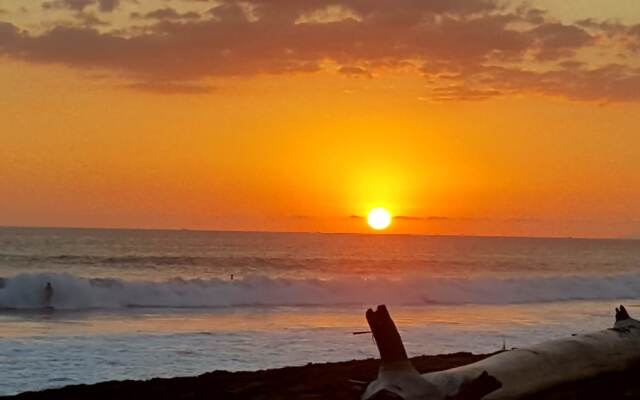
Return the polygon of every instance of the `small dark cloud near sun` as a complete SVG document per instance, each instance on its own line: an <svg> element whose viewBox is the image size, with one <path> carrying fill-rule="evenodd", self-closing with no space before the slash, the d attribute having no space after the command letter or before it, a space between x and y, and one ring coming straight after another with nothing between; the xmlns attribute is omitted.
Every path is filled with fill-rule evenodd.
<svg viewBox="0 0 640 400"><path fill-rule="evenodd" d="M419 216L410 216L402 215L400 216L394 216L394 219L398 220L419 221L446 221L451 219L451 218L443 216L427 216L423 217Z"/></svg>
<svg viewBox="0 0 640 400"><path fill-rule="evenodd" d="M394 220L417 221L447 221L454 219L449 217L443 216L417 216L400 215L396 216L392 216ZM355 215L351 215L347 218L352 219L366 219L366 216Z"/></svg>

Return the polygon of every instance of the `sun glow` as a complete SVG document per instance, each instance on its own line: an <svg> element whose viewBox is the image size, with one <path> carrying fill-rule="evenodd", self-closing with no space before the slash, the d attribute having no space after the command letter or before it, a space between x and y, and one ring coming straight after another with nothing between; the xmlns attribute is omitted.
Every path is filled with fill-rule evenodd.
<svg viewBox="0 0 640 400"><path fill-rule="evenodd" d="M387 228L391 223L392 218L390 213L386 209L382 208L374 208L368 213L367 221L370 227L376 230L382 230Z"/></svg>

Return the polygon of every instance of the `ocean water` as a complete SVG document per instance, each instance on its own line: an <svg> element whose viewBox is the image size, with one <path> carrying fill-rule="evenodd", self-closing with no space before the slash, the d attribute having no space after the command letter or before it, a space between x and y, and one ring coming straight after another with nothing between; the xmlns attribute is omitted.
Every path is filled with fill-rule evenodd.
<svg viewBox="0 0 640 400"><path fill-rule="evenodd" d="M352 335L354 331L366 330L365 309L387 303L411 355L445 353L458 351L489 352L505 347L517 347L574 333L607 328L613 324L613 308L619 304L627 304L632 315L640 312L640 241L613 240L447 237L326 234L1 228L0 237L0 395L80 383L90 383L108 380L194 375L217 369L249 370L378 356L370 335ZM49 281L54 289L50 308L43 308L44 287Z"/></svg>

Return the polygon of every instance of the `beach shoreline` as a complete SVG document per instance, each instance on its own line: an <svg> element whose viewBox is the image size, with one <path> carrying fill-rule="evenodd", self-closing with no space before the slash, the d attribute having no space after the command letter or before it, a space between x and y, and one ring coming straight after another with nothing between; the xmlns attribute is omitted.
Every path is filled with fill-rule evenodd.
<svg viewBox="0 0 640 400"><path fill-rule="evenodd" d="M306 365L254 371L233 372L218 370L190 377L156 378L145 380L110 381L92 384L71 385L58 388L26 392L11 396L0 397L4 399L24 400L57 399L177 399L232 399L237 400L278 399L318 399L355 400L360 398L367 384L376 378L380 359L366 359L327 363L310 363ZM569 382L550 391L536 394L527 400L539 399L554 400L588 400L605 399L610 400L635 399L640 397L640 386L634 378L640 371L640 367L610 376L604 376L580 382ZM453 368L479 361L492 355L462 352L449 354L416 356L410 359L419 372L424 373Z"/></svg>
<svg viewBox="0 0 640 400"><path fill-rule="evenodd" d="M306 365L254 371L231 372L218 370L191 377L157 378L142 380L111 381L92 384L71 385L53 389L26 392L13 396L0 397L4 399L26 400L31 399L176 399L236 399L240 400L257 399L359 399L367 384L376 378L380 359L367 359L328 363L311 363ZM463 352L454 354L420 356L410 359L420 372L427 372L448 369L478 361L489 356Z"/></svg>

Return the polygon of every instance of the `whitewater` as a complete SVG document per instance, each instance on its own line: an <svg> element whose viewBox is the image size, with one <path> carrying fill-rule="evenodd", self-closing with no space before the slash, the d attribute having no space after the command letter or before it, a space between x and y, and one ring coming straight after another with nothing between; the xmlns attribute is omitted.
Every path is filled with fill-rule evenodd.
<svg viewBox="0 0 640 400"><path fill-rule="evenodd" d="M462 351L491 352L505 345L517 347L610 325L613 307L624 302L632 313L640 314L640 242L631 240L441 237L411 236L66 229L1 228L0 233L0 395L77 383L198 374L216 369L247 370L376 356L375 346L367 337L350 334L367 328L362 314L367 307L382 303L389 304L413 355ZM43 307L43 289L50 282L54 292L49 309Z"/></svg>
<svg viewBox="0 0 640 400"><path fill-rule="evenodd" d="M336 306L384 303L391 305L468 304L516 304L576 300L609 300L621 298L635 298L640 292L640 275L538 277L534 278L431 278L419 277L394 280L379 278L364 279L352 278L328 280L271 278L263 276L250 276L235 280L210 279L206 280L177 278L164 282L127 281L103 278L89 279L66 274L40 273L36 274L20 274L3 280L0 289L0 310L37 310L42 308L42 288L50 282L57 291L51 306L57 310L89 310L135 308L193 308L259 306Z"/></svg>

